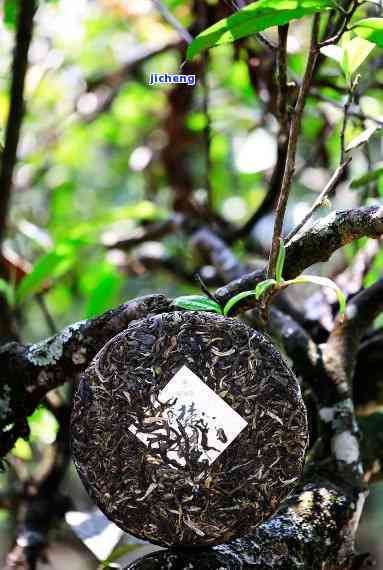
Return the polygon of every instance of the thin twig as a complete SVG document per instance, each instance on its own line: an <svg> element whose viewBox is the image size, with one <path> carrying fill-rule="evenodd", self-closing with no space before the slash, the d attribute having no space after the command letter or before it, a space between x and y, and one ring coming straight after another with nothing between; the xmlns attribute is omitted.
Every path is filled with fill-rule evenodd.
<svg viewBox="0 0 383 570"><path fill-rule="evenodd" d="M27 0L20 3L20 7L18 19L17 30L12 69L12 79L10 95L10 108L6 128L4 149L2 159L0 178L0 244L2 243L5 233L10 201L14 168L16 163L17 155L17 149L19 140L22 121L24 114L24 86L26 73L27 69L29 48L32 36L33 26L33 20L37 4L36 0Z"/></svg>
<svg viewBox="0 0 383 570"><path fill-rule="evenodd" d="M332 176L322 191L313 203L309 210L304 217L300 223L291 231L285 239L286 246L291 240L306 224L311 218L315 211L322 205L325 198L329 196L336 186L341 178L345 170L350 163L352 159L348 158L337 168Z"/></svg>
<svg viewBox="0 0 383 570"><path fill-rule="evenodd" d="M152 2L165 21L174 28L183 39L189 44L192 42L193 38L189 32L170 11L167 6L163 4L161 0L152 0Z"/></svg>
<svg viewBox="0 0 383 570"><path fill-rule="evenodd" d="M210 143L211 143L211 123L209 111L210 99L208 80L208 63L209 59L207 51L203 56L203 69L201 75L201 81L203 89L203 111L206 123L203 132L204 157L205 159L205 184L207 195L207 206L209 210L212 210L213 206L211 179L210 180L211 170Z"/></svg>
<svg viewBox="0 0 383 570"><path fill-rule="evenodd" d="M280 124L280 137L288 137L289 133L289 125L287 108L288 100L287 75L287 43L289 26L288 25L278 26L278 32L279 40L277 58L278 82L278 112Z"/></svg>
<svg viewBox="0 0 383 570"><path fill-rule="evenodd" d="M344 107L343 112L343 118L340 135L340 145L341 149L340 156L340 161L342 164L345 160L346 152L346 145L345 136L350 114L349 113L350 108L352 104L354 98L356 86L356 81L350 87Z"/></svg>
<svg viewBox="0 0 383 570"><path fill-rule="evenodd" d="M295 168L296 154L301 123L306 100L311 84L312 77L319 52L317 42L320 20L320 16L316 14L313 21L310 49L303 81L299 91L298 97L291 123L289 136L289 140L285 166L281 189L277 205L275 222L267 274L270 279L274 276L279 247L279 241L282 233L283 223Z"/></svg>
<svg viewBox="0 0 383 570"><path fill-rule="evenodd" d="M349 9L344 11L344 19L338 31L331 37L319 43L320 48L330 45L335 44L339 41L346 30L349 23L354 13L359 5L359 1L354 1L352 5Z"/></svg>
<svg viewBox="0 0 383 570"><path fill-rule="evenodd" d="M351 108L348 109L348 115L354 117L363 121L368 120L374 122L379 125L383 127L383 120L380 120L375 117L366 114L359 111L355 111ZM340 109L344 109L344 105L341 103L332 99L316 90L313 89L310 95L316 99L323 102L328 103Z"/></svg>
<svg viewBox="0 0 383 570"><path fill-rule="evenodd" d="M57 334L58 330L58 329L48 308L45 301L44 294L42 293L38 293L35 297L38 304L40 308L47 325L49 331L51 335Z"/></svg>

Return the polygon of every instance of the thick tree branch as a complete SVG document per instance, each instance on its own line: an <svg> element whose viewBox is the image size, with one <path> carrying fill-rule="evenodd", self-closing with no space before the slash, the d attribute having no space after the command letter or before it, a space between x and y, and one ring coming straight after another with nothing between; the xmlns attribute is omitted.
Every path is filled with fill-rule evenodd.
<svg viewBox="0 0 383 570"><path fill-rule="evenodd" d="M351 568L355 558L353 547L355 531L358 525L364 495L352 490L345 491L342 487L325 480L319 480L316 484L308 482L302 485L274 516L259 526L253 536L246 536L219 546L197 551L175 551L167 550L151 554L129 565L125 570L179 570L194 567L206 570L219 570L223 568L233 570L263 570L279 568L289 570L307 569L314 570L346 570Z"/></svg>
<svg viewBox="0 0 383 570"><path fill-rule="evenodd" d="M347 305L346 315L346 319L342 320L338 320L327 342L324 352L324 358L327 370L336 380L337 384L346 383L350 383L353 379L359 346L362 336L373 321L383 309L383 277L373 285L352 298Z"/></svg>

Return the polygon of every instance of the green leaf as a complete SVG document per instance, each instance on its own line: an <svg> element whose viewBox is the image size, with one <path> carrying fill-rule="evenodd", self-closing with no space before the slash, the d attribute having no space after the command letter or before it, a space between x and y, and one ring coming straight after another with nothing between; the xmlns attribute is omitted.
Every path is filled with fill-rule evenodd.
<svg viewBox="0 0 383 570"><path fill-rule="evenodd" d="M208 311L217 313L222 315L222 311L220 306L218 303L207 297L199 295L192 295L188 296L181 296L173 300L173 304L177 307L189 310L200 311Z"/></svg>
<svg viewBox="0 0 383 570"><path fill-rule="evenodd" d="M282 275L286 256L286 250L285 245L282 239L280 237L279 242L279 248L277 260L276 265L276 269L275 276L277 283L281 282L283 279Z"/></svg>
<svg viewBox="0 0 383 570"><path fill-rule="evenodd" d="M251 296L256 296L256 294L255 290L251 291L247 291L243 292L237 294L228 301L225 306L223 312L224 315L227 316L231 310L236 304L242 300Z"/></svg>
<svg viewBox="0 0 383 570"><path fill-rule="evenodd" d="M285 284L306 284L310 283L315 284L332 289L336 293L339 304L340 313L343 317L346 309L346 298L342 290L331 280L327 278L318 276L307 275L303 275L293 279L285 282Z"/></svg>
<svg viewBox="0 0 383 570"><path fill-rule="evenodd" d="M18 15L19 7L19 0L4 0L3 15L3 19L4 23L8 28L13 29L15 28Z"/></svg>
<svg viewBox="0 0 383 570"><path fill-rule="evenodd" d="M331 45L325 46L320 49L321 53L326 56L334 60L340 64L341 64L343 56L344 56L344 50L340 46L333 44Z"/></svg>
<svg viewBox="0 0 383 570"><path fill-rule="evenodd" d="M75 261L74 248L73 244L67 243L62 243L50 252L40 257L34 265L32 271L22 279L16 291L16 298L17 302L21 302L31 295L41 290L46 281L50 278L56 278L61 276L68 271L73 266Z"/></svg>
<svg viewBox="0 0 383 570"><path fill-rule="evenodd" d="M346 150L348 152L357 148L365 144L371 137L376 131L379 127L376 125L372 126L371 126L366 129L360 134L351 140L351 142L347 145Z"/></svg>
<svg viewBox="0 0 383 570"><path fill-rule="evenodd" d="M4 296L7 302L10 307L13 307L15 303L15 291L12 285L4 279L0 278L0 291Z"/></svg>
<svg viewBox="0 0 383 570"><path fill-rule="evenodd" d="M378 179L383 176L383 167L380 167L375 170L371 171L360 177L352 181L350 187L354 189L361 187L365 185Z"/></svg>
<svg viewBox="0 0 383 570"><path fill-rule="evenodd" d="M334 7L333 0L260 0L257 2L252 3L228 17L219 21L199 34L190 44L187 51L187 58L191 59L202 50L226 43L231 43L236 40L278 25L283 25L292 20L301 18L307 15Z"/></svg>
<svg viewBox="0 0 383 570"><path fill-rule="evenodd" d="M347 78L350 78L365 60L375 47L375 44L360 37L355 37L343 46L343 56L340 64Z"/></svg>
<svg viewBox="0 0 383 570"><path fill-rule="evenodd" d="M101 567L106 569L111 567L116 568L121 566L112 565L112 563L129 554L136 549L141 547L141 544L124 544L114 548L111 554L106 559L101 562Z"/></svg>
<svg viewBox="0 0 383 570"><path fill-rule="evenodd" d="M273 279L266 279L258 284L255 289L256 295L257 300L272 286L277 284L277 281Z"/></svg>
<svg viewBox="0 0 383 570"><path fill-rule="evenodd" d="M367 18L358 21L353 25L352 30L360 37L372 42L380 47L383 47L383 18Z"/></svg>
<svg viewBox="0 0 383 570"><path fill-rule="evenodd" d="M12 455L16 457L25 461L29 461L31 460L33 456L31 447L29 443L20 437L16 442L16 443L12 451Z"/></svg>
<svg viewBox="0 0 383 570"><path fill-rule="evenodd" d="M96 271L93 266L92 269L96 272L94 282L90 289L86 294L87 301L85 311L85 318L90 318L111 309L118 301L118 296L122 282L122 278L117 268L109 263L101 264L100 271Z"/></svg>

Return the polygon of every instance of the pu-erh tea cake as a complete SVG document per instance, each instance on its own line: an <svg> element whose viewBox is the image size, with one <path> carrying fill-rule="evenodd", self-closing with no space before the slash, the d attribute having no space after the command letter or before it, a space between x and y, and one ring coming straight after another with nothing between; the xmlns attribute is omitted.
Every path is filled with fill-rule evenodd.
<svg viewBox="0 0 383 570"><path fill-rule="evenodd" d="M75 397L72 418L72 445L76 467L88 491L105 514L124 530L139 537L164 546L201 546L221 543L248 533L273 513L297 482L301 474L307 440L307 425L305 409L295 377L271 342L240 321L204 312L174 312L149 317L133 322L104 346L84 373Z"/></svg>

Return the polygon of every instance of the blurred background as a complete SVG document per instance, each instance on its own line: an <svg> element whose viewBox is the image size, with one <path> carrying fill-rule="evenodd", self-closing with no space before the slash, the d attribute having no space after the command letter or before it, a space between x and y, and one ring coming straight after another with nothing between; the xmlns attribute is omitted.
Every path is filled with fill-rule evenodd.
<svg viewBox="0 0 383 570"><path fill-rule="evenodd" d="M208 200L220 223L243 225L263 201L277 158L277 133L273 59L265 47L253 39L211 50L204 69L198 59L182 68L186 46L150 0L59 0L40 2L36 18L26 85L27 113L24 120L12 198L11 220L2 255L12 268L19 295L15 310L22 341L33 342L45 338L68 324L94 316L129 299L152 292L163 292L170 296L199 292L193 274L197 269L209 285L217 282L213 268L195 255L184 230L190 204L197 209ZM62 494L71 498L70 508L56 530L39 569L72 570L113 566L152 548L122 533L102 517L86 495L74 469L70 465L61 488ZM287 227L292 227L300 220L337 165L344 98L344 81L335 62L328 58L322 71L322 83L308 100L297 166L297 175L287 217ZM11 547L20 513L17 500L29 478L44 470L57 435L58 421L45 405L40 407L30 419L31 440L19 440L7 461L7 469L0 477L0 567ZM381 160L381 141L377 136L354 156L348 181L341 182L332 206L338 209L376 201L383 193L383 175L366 186L350 188L349 180L356 179ZM3 138L9 102L9 86L17 2L4 0L0 5L0 142ZM378 567L383 569L383 484L373 484L359 533L359 549L372 551L379 557ZM383 119L382 56L377 53L361 70L360 107L365 115ZM217 19L233 12L232 3L167 0L163 2L190 31L208 21L215 9ZM235 243L234 252L251 267L263 264L272 233L273 215L266 212L253 228L246 244L240 240ZM288 45L291 91L302 74L309 35L305 19L292 26ZM180 72L197 73L196 87L148 86L150 73ZM316 267L316 273L330 275L345 268L365 244L363 240L343 249L326 267ZM365 284L372 283L383 268L383 250L366 272ZM366 127L366 120L350 121L346 134L350 140ZM57 389L57 397L69 398L69 387ZM141 239L147 228L157 228L150 239Z"/></svg>

